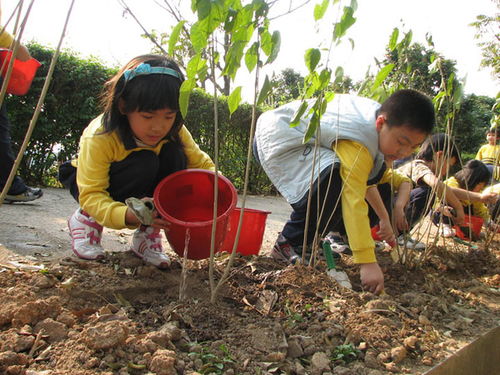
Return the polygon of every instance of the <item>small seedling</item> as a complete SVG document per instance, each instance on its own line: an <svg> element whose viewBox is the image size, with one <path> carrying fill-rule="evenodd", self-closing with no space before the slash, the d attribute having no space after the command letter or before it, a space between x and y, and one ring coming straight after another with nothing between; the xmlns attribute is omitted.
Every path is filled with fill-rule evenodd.
<svg viewBox="0 0 500 375"><path fill-rule="evenodd" d="M201 352L193 352L189 353L189 356L199 356L203 364L199 370L199 374L215 374L220 375L224 373L225 368L228 363L234 363L235 361L231 356L227 347L223 344L219 346L219 350L225 354L222 358L210 352L208 347L202 346L201 348Z"/></svg>
<svg viewBox="0 0 500 375"><path fill-rule="evenodd" d="M343 345L340 345L335 348L332 352L332 356L331 358L333 362L349 363L357 359L358 355L360 352L359 350L355 348L352 344L347 344Z"/></svg>

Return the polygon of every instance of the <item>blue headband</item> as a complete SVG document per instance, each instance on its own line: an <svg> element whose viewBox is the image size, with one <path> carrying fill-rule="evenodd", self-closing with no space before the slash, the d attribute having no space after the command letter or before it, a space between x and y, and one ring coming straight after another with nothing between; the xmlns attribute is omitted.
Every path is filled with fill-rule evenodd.
<svg viewBox="0 0 500 375"><path fill-rule="evenodd" d="M182 80L180 73L173 69L164 67L152 67L147 63L142 63L133 69L126 70L123 74L126 83L127 82L140 75L159 74L164 74L169 75Z"/></svg>

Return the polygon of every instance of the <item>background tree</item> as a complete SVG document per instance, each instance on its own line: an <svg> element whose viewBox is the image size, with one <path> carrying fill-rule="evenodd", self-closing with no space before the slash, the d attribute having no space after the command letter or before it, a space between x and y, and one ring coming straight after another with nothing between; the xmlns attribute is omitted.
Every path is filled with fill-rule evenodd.
<svg viewBox="0 0 500 375"><path fill-rule="evenodd" d="M455 120L455 139L458 147L462 154L464 161L473 158L481 145L486 143L486 131L490 126L490 122L492 115L491 108L495 102L495 99L487 96L478 96L474 94L469 94L463 100L460 109Z"/></svg>
<svg viewBox="0 0 500 375"><path fill-rule="evenodd" d="M500 12L492 16L484 15L478 15L475 22L470 25L476 28L476 33L475 37L478 41L478 45L482 50L482 66L486 67L490 67L493 69L492 74L497 81L500 80L500 36L499 32L500 26ZM496 4L498 12L500 10L500 0L491 0Z"/></svg>
<svg viewBox="0 0 500 375"><path fill-rule="evenodd" d="M104 84L118 69L106 67L96 58L81 58L75 51L66 50L61 52L58 58L42 111L32 135L30 143L22 160L19 170L21 175L29 184L40 185L53 184L56 173L54 169L57 161L64 161L70 159L77 154L78 141L83 130L96 115L100 112L99 97ZM35 43L27 43L28 47L32 56L42 63L28 93L23 96L16 96L10 95L5 98L10 120L12 124L12 136L15 153L21 144L38 101L53 54L54 50Z"/></svg>

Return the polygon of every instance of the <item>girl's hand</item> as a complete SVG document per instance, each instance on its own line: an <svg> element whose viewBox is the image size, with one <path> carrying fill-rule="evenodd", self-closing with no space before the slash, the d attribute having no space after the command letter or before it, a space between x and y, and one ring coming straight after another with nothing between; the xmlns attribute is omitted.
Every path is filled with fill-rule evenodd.
<svg viewBox="0 0 500 375"><path fill-rule="evenodd" d="M170 230L170 222L167 221L160 216L159 215L157 211L156 210L152 212L154 216L155 214L152 225L155 228L162 229L167 232Z"/></svg>
<svg viewBox="0 0 500 375"><path fill-rule="evenodd" d="M387 220L380 220L379 224L379 228L380 228L377 234L380 238L390 244L395 242L395 237L391 223Z"/></svg>
<svg viewBox="0 0 500 375"><path fill-rule="evenodd" d="M463 224L464 223L465 215L464 211L462 206L460 206L460 209L455 209L455 211L456 213L454 217L452 217L454 224L459 226Z"/></svg>
<svg viewBox="0 0 500 375"><path fill-rule="evenodd" d="M362 286L364 290L371 292L378 295L384 290L384 277L382 271L377 263L366 263L360 265L360 274Z"/></svg>

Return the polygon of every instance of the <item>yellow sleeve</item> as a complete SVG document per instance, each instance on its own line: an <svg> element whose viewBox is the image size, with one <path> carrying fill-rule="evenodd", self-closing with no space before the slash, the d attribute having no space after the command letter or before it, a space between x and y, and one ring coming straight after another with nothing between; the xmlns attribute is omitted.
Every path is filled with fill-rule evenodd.
<svg viewBox="0 0 500 375"><path fill-rule="evenodd" d="M179 134L184 147L184 151L186 155L187 159L187 169L193 168L210 170L215 172L215 166L212 160L208 155L208 154L201 150L197 143L194 140L192 136L185 126L181 127Z"/></svg>
<svg viewBox="0 0 500 375"><path fill-rule="evenodd" d="M12 36L5 30L0 34L0 47L3 48L10 48L14 40ZM3 26L0 26L0 31L2 27Z"/></svg>
<svg viewBox="0 0 500 375"><path fill-rule="evenodd" d="M477 153L475 157L476 160L478 160L482 161L484 158L483 153L485 149L485 145L484 145L482 146L481 146Z"/></svg>
<svg viewBox="0 0 500 375"><path fill-rule="evenodd" d="M341 161L340 173L343 183L343 187L341 200L342 204L343 219L349 242L350 247L353 252L353 259L355 263L375 263L374 242L371 236L368 214L368 207L365 198L368 177L373 165L373 160L367 148L356 142L345 140L341 140L333 147Z"/></svg>
<svg viewBox="0 0 500 375"><path fill-rule="evenodd" d="M393 188L393 189L397 191L400 185L404 182L412 183L411 179L400 172L391 168L387 168L378 184L390 183Z"/></svg>
<svg viewBox="0 0 500 375"><path fill-rule="evenodd" d="M124 203L116 201L112 198L107 190L109 186L109 171L111 163L113 160L113 142L111 134L95 135L85 135L85 132L80 141L80 149L78 157L77 180L79 191L79 202L82 209L84 210L100 224L106 227L115 229L130 228L135 228L125 224L125 219L127 207Z"/></svg>
<svg viewBox="0 0 500 375"><path fill-rule="evenodd" d="M474 215L482 218L486 221L490 220L490 217L488 209L484 203L480 202L474 202L472 203L473 207Z"/></svg>

